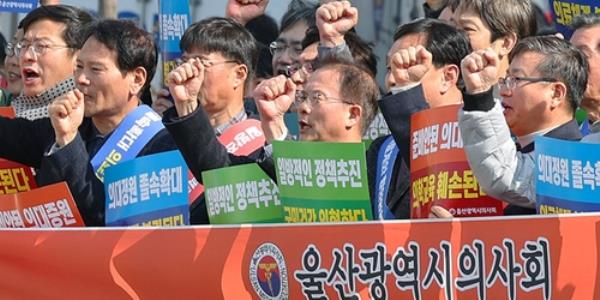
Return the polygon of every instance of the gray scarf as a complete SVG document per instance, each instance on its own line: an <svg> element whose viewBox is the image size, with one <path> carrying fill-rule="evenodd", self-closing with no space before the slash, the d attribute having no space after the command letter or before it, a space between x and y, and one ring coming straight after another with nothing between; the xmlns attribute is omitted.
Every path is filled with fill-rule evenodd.
<svg viewBox="0 0 600 300"><path fill-rule="evenodd" d="M75 88L74 79L71 77L59 83L53 87L36 96L26 96L22 95L14 99L11 104L15 108L16 117L25 118L31 120L39 119L48 117L48 105L56 98Z"/></svg>

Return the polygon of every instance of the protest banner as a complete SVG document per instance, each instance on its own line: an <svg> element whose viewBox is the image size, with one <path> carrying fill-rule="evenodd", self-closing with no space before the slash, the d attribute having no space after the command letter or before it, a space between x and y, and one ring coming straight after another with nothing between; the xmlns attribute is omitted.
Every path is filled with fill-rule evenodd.
<svg viewBox="0 0 600 300"><path fill-rule="evenodd" d="M185 177L188 171L187 166L179 151L170 151L141 157L106 168L104 186L106 198L105 208L106 208L105 222L107 226L170 226L189 225L188 192Z"/></svg>
<svg viewBox="0 0 600 300"><path fill-rule="evenodd" d="M10 194L28 191L37 187L37 185L31 168L19 163L0 158L0 194ZM7 107L0 107L0 116L10 118L15 118L15 113L14 109L11 105Z"/></svg>
<svg viewBox="0 0 600 300"><path fill-rule="evenodd" d="M6 107L0 107L0 116L10 118L14 118L15 116L15 112L13 107L12 106L8 106Z"/></svg>
<svg viewBox="0 0 600 300"><path fill-rule="evenodd" d="M66 183L63 182L46 186L26 192L19 193L15 193L8 195L0 195L0 228L25 228L36 227L41 228L80 227L85 226Z"/></svg>
<svg viewBox="0 0 600 300"><path fill-rule="evenodd" d="M600 214L476 218L331 224L302 224L203 226L168 228L120 228L104 229L84 228L68 230L0 230L0 273L4 275L0 283L0 298L7 299L184 299L192 297L215 299L346 299L461 299L600 299Z"/></svg>
<svg viewBox="0 0 600 300"><path fill-rule="evenodd" d="M189 8L189 1L185 0L158 0L159 22L159 37L161 54L162 60L163 80L166 80L168 74L177 67L177 61L181 56L181 50L179 46L180 41L187 28L191 23L191 20Z"/></svg>
<svg viewBox="0 0 600 300"><path fill-rule="evenodd" d="M561 140L539 136L535 138L536 154L536 206L538 213L545 214L600 211L600 145Z"/></svg>
<svg viewBox="0 0 600 300"><path fill-rule="evenodd" d="M257 164L247 164L212 170L203 172L202 177L204 181L206 190L205 195L209 219L211 224L232 224L255 223L274 223L283 222L283 209L279 198L277 185L265 173Z"/></svg>
<svg viewBox="0 0 600 300"><path fill-rule="evenodd" d="M600 14L600 2L593 0L549 0L550 6L551 7L555 24L557 30L564 35L567 40L571 37L573 30L570 26L576 16L581 15Z"/></svg>
<svg viewBox="0 0 600 300"><path fill-rule="evenodd" d="M460 105L450 105L418 112L411 117L411 163L410 167L411 177L411 218L428 218L431 205L439 205L450 211L454 216L463 217L503 215L503 206L501 202L487 196L481 189L468 163L464 150L457 119Z"/></svg>
<svg viewBox="0 0 600 300"><path fill-rule="evenodd" d="M336 143L314 142L277 141L273 143L273 155L275 159L277 180L284 211L285 222L331 222L372 220L372 214L368 186L366 168L365 148L363 143Z"/></svg>
<svg viewBox="0 0 600 300"><path fill-rule="evenodd" d="M0 12L21 13L28 13L32 10L38 7L38 0L0 0Z"/></svg>

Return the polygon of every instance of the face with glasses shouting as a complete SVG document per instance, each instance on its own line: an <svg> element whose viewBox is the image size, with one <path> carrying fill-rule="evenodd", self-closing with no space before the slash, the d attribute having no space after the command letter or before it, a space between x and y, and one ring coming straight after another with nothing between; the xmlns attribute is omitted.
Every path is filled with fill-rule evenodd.
<svg viewBox="0 0 600 300"><path fill-rule="evenodd" d="M254 97L260 113L263 124L268 123L271 128L278 128L283 127L283 115L291 106L295 107L298 116L301 141L349 142L356 142L361 140L361 133L360 124L363 111L359 104L355 104L344 98L340 89L340 75L338 69L325 67L315 71L309 78L303 90L297 90L292 80L281 75L262 82L254 91ZM268 129L264 131L268 139L271 134ZM276 139L278 134L272 134Z"/></svg>
<svg viewBox="0 0 600 300"><path fill-rule="evenodd" d="M23 94L26 96L35 96L54 86L60 82L73 76L75 64L76 55L75 51L68 46L62 36L65 29L65 24L44 19L31 24L27 29L22 40L15 46L15 54L19 60L23 85Z"/></svg>

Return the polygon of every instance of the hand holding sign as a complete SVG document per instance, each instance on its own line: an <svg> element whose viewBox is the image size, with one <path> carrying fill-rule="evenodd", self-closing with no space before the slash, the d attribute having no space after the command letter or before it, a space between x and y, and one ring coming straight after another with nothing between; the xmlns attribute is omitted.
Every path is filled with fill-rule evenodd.
<svg viewBox="0 0 600 300"><path fill-rule="evenodd" d="M393 54L390 60L391 73L394 79L396 86L404 86L419 83L428 72L432 65L432 55L428 50L421 46L411 47L405 49L401 49L397 52Z"/></svg>
<svg viewBox="0 0 600 300"><path fill-rule="evenodd" d="M226 16L244 25L253 19L264 14L266 7L270 0L229 0L227 4L226 11Z"/></svg>
<svg viewBox="0 0 600 300"><path fill-rule="evenodd" d="M344 43L344 35L358 23L358 10L354 7L352 7L349 1L336 1L321 5L317 10L316 15L316 21L320 37L320 42L323 46L332 47Z"/></svg>
<svg viewBox="0 0 600 300"><path fill-rule="evenodd" d="M461 69L467 93L472 94L482 93L488 90L497 83L497 78L499 63L498 55L490 48L487 49L479 50L472 53L464 58L461 63Z"/></svg>
<svg viewBox="0 0 600 300"><path fill-rule="evenodd" d="M82 124L84 115L84 96L82 92L76 89L58 97L49 105L48 110L50 119L55 132L55 136L56 142L59 147L63 147L71 142L76 136L80 125Z"/></svg>
<svg viewBox="0 0 600 300"><path fill-rule="evenodd" d="M192 58L176 68L169 73L166 81L174 101L177 112L180 117L186 116L196 110L198 106L198 99L204 78L204 66L202 62L199 58Z"/></svg>

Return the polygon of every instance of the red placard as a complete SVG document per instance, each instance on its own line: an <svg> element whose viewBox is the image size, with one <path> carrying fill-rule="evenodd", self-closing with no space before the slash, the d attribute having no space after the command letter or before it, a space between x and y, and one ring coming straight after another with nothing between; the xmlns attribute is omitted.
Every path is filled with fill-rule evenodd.
<svg viewBox="0 0 600 300"><path fill-rule="evenodd" d="M414 114L411 119L411 210L411 218L428 218L431 205L435 204L443 207L450 211L454 216L463 217L486 216L497 216L503 214L503 203L486 195L481 189L470 167L465 154L458 124L458 111L462 105L451 105L427 110Z"/></svg>
<svg viewBox="0 0 600 300"><path fill-rule="evenodd" d="M0 228L57 227L78 227L85 226L66 183L62 182L55 184L46 186L26 192L0 196Z"/></svg>
<svg viewBox="0 0 600 300"><path fill-rule="evenodd" d="M600 299L600 214L509 217L380 222L367 222L352 224L254 225L163 228L120 228L100 229L88 228L44 230L0 230L0 275L0 298L5 299L185 299L199 295L206 299L309 299L324 295L331 299L342 299L340 293L365 299L382 299L382 292L390 299Z"/></svg>

